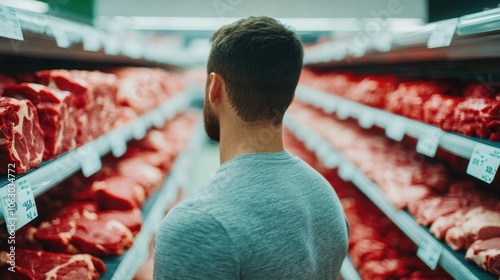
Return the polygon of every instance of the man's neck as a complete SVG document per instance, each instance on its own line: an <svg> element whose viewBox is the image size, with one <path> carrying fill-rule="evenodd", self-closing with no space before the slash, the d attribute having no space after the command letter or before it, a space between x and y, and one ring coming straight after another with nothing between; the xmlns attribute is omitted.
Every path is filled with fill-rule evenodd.
<svg viewBox="0 0 500 280"><path fill-rule="evenodd" d="M279 152L284 151L282 135L282 125L280 124L276 126L270 123L255 125L246 125L234 120L227 123L221 123L220 152L220 162L222 164L240 155L252 153Z"/></svg>

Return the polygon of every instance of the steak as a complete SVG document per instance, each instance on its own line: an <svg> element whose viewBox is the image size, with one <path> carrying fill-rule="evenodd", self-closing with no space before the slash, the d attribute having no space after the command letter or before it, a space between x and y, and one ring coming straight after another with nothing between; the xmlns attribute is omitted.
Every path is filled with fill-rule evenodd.
<svg viewBox="0 0 500 280"><path fill-rule="evenodd" d="M100 209L109 210L127 210L140 207L144 201L145 197L145 191L138 183L131 179L121 176L113 176L113 175L104 179L93 182L90 187L95 194L95 198L98 204Z"/></svg>
<svg viewBox="0 0 500 280"><path fill-rule="evenodd" d="M71 112L76 108L73 108L73 97L71 93L50 88L42 85L25 83L12 86L6 88L4 94L6 96L13 97L19 99L28 99L35 105L41 127L44 132L44 141L45 147L43 160L49 160L63 152L72 150L76 147L76 143L75 139L77 131L76 126L76 120L72 119Z"/></svg>
<svg viewBox="0 0 500 280"><path fill-rule="evenodd" d="M26 172L32 168L40 166L44 151L44 135L40 125L35 106L28 100L19 100L8 97L0 97L0 173L8 173L8 168L15 170L16 174L21 174Z"/></svg>
<svg viewBox="0 0 500 280"><path fill-rule="evenodd" d="M16 249L15 266L15 272L3 271L0 275L0 279L11 280L31 279L35 280L58 279L87 279L97 280L106 269L104 263L99 259L87 254L80 254L72 255L47 252L40 250ZM10 266L8 252L2 251L0 254L0 265L2 270L6 269Z"/></svg>
<svg viewBox="0 0 500 280"><path fill-rule="evenodd" d="M475 262L477 265L485 270L498 276L500 276L500 238L494 238L490 239L484 240L479 240L475 242L471 245L467 251L466 255L466 259Z"/></svg>

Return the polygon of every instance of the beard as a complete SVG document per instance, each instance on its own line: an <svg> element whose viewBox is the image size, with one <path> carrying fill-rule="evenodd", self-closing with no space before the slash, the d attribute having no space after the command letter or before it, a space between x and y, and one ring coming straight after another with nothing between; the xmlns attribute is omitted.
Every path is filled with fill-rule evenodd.
<svg viewBox="0 0 500 280"><path fill-rule="evenodd" d="M209 104L208 103L205 98L204 111L203 109L204 117L204 122L205 130L209 138L214 141L219 142L220 140L220 125L218 117L211 109Z"/></svg>

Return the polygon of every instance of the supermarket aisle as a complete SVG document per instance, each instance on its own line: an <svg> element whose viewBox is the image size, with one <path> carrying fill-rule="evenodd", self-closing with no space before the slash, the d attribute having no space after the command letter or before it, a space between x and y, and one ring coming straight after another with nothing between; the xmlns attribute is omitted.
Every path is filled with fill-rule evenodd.
<svg viewBox="0 0 500 280"><path fill-rule="evenodd" d="M219 167L220 163L219 158L219 144L211 141L205 141L205 142L200 152L195 161L193 176L190 186L186 186L184 196L184 198L187 198L211 180L213 176Z"/></svg>

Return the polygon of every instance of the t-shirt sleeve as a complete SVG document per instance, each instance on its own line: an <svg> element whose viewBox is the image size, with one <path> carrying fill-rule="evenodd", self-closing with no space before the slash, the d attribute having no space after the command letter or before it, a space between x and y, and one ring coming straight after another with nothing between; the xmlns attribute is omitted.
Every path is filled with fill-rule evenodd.
<svg viewBox="0 0 500 280"><path fill-rule="evenodd" d="M154 280L171 279L239 279L240 266L234 246L226 231L223 227L213 216L194 209L180 208L173 208L161 224L155 239L154 260Z"/></svg>

